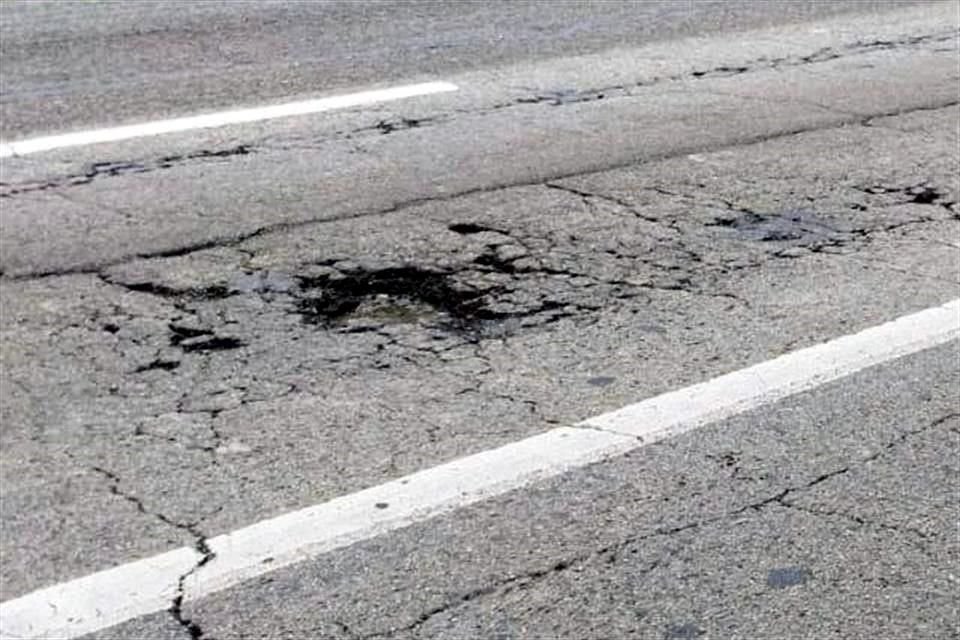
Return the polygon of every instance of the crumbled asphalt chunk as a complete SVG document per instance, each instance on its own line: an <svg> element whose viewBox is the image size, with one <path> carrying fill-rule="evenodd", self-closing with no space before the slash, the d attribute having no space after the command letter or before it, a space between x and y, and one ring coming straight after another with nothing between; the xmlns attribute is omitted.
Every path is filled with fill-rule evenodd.
<svg viewBox="0 0 960 640"><path fill-rule="evenodd" d="M904 186L895 186L879 184L857 187L863 192L872 195L898 195L903 197L898 202L926 205L933 205L945 208L950 211L954 211L956 206L956 200L951 198L947 192L927 183L921 183Z"/></svg>
<svg viewBox="0 0 960 640"><path fill-rule="evenodd" d="M181 349L185 352L206 352L236 349L246 345L239 338L215 335L212 331L173 324L170 324L170 344Z"/></svg>
<svg viewBox="0 0 960 640"><path fill-rule="evenodd" d="M180 341L177 345L186 352L204 351L204 352L230 350L239 348L246 345L243 341L232 337L210 336L200 336L202 337L191 338Z"/></svg>
<svg viewBox="0 0 960 640"><path fill-rule="evenodd" d="M207 337L212 336L212 331L197 328L174 324L170 323L169 328L171 334L170 343L174 346L180 345L183 341L200 337Z"/></svg>
<svg viewBox="0 0 960 640"><path fill-rule="evenodd" d="M176 369L180 366L180 361L173 360L156 359L148 363L137 367L134 371L134 373L141 373L155 370L172 371Z"/></svg>
<svg viewBox="0 0 960 640"><path fill-rule="evenodd" d="M502 233L500 230L474 222L452 223L447 228L452 232L463 235L470 235L487 232Z"/></svg>

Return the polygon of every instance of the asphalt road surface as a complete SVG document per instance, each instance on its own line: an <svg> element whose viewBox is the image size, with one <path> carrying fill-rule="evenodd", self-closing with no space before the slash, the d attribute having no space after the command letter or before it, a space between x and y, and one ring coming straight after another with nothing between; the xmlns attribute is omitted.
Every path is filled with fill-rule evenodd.
<svg viewBox="0 0 960 640"><path fill-rule="evenodd" d="M1 2L0 7L0 601L0 637L7 638L643 638L960 638L960 24L960 4L944 3L148 3ZM223 111L273 105L241 120Z"/></svg>
<svg viewBox="0 0 960 640"><path fill-rule="evenodd" d="M321 2L209 0L177 4L162 0L139 0L135 2L63 2L47 0L4 0L0 30L0 52L4 67L0 105L0 134L5 138L205 110L250 104L348 87L391 84L419 78L626 47L686 36L764 26L852 12L869 13L910 3L869 0L830 2L574 2L526 1L460 2L390 1L367 3L334 0Z"/></svg>

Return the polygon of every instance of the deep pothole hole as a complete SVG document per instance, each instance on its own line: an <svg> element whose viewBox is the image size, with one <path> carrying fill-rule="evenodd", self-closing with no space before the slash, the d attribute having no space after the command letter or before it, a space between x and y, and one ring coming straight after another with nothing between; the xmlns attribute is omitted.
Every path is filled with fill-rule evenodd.
<svg viewBox="0 0 960 640"><path fill-rule="evenodd" d="M297 309L306 323L324 326L350 328L352 324L367 322L375 325L422 322L434 322L458 329L471 329L490 315L485 312L484 297L488 291L479 291L459 286L455 283L452 272L415 266L400 266L374 270L357 270L340 275L301 279L301 295L297 303Z"/></svg>

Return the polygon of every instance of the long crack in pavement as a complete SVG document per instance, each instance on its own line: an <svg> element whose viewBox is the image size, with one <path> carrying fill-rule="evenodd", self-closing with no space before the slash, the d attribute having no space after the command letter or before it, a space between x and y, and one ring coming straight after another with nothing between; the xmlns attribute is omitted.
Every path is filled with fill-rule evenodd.
<svg viewBox="0 0 960 640"><path fill-rule="evenodd" d="M187 533L194 539L194 549L202 556L190 570L179 577L176 594L172 600L168 611L177 623L195 640L207 637L199 625L184 614L183 610L184 588L186 580L203 566L215 559L216 555L208 545L206 535L199 530L199 522L179 522L158 511L148 510L143 501L135 495L123 491L121 487L121 479L115 474L103 468L94 466L91 470L109 481L109 489L112 494L134 506L138 512L158 520L164 524Z"/></svg>
<svg viewBox="0 0 960 640"><path fill-rule="evenodd" d="M302 148L315 148L318 144L359 139L445 124L464 114L482 115L528 105L562 106L609 99L633 97L635 90L663 84L731 76L760 71L811 65L885 50L928 48L947 42L955 42L959 32L952 29L937 33L886 40L858 41L839 48L828 47L803 56L761 57L733 65L726 64L627 83L587 89L561 89L524 96L490 106L458 110L454 113L415 118L399 117L378 120L374 123L307 142L290 142L280 145L268 143L236 145L221 149L203 149L187 153L136 160L106 160L92 163L78 173L55 176L40 181L0 182L0 198L10 198L39 191L56 190L88 185L98 179L163 170L188 164L268 152L287 152ZM854 114L847 114L865 121Z"/></svg>
<svg viewBox="0 0 960 640"><path fill-rule="evenodd" d="M761 511L775 505L820 516L840 515L861 526L902 533L924 541L927 537L917 530L870 520L836 511L828 513L799 506L790 500L790 496L796 496L832 479L845 474L856 468L877 460L916 436L942 426L960 414L949 413L916 429L905 432L881 446L876 452L853 461L849 464L821 474L804 483L782 489L766 497L715 516L627 537L614 543L555 561L547 567L536 568L506 577L461 593L425 611L407 624L363 634L349 633L352 640L372 640L376 638L387 638L418 629L435 617L482 598L527 588L556 574L597 561L615 563L618 554L646 540L673 536L731 520L746 513ZM664 556L653 559L639 575L639 579L668 563L680 550L671 548Z"/></svg>

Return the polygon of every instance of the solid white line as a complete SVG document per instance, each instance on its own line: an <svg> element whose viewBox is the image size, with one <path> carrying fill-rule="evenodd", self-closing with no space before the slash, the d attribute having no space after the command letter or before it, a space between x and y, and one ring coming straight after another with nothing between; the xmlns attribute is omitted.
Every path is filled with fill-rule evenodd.
<svg viewBox="0 0 960 640"><path fill-rule="evenodd" d="M960 335L960 298L942 306L904 317L882 325L795 352L645 401L585 420L578 426L587 426L634 436L648 442L665 438L717 421L851 374L864 368L937 345Z"/></svg>
<svg viewBox="0 0 960 640"><path fill-rule="evenodd" d="M60 148L85 145L179 132L317 113L326 111L458 90L458 86L445 82L423 83L268 106L218 112L200 115L137 124L28 139L14 142L0 142L0 158L34 153Z"/></svg>
<svg viewBox="0 0 960 640"><path fill-rule="evenodd" d="M184 600L195 600L268 572L465 506L763 405L873 366L960 338L960 299L897 320L669 393L582 422L578 427L564 427L432 468L384 484L268 520L208 540L216 556L184 580ZM169 607L182 576L202 558L196 550L183 548L40 590L0 604L0 638L73 638Z"/></svg>

